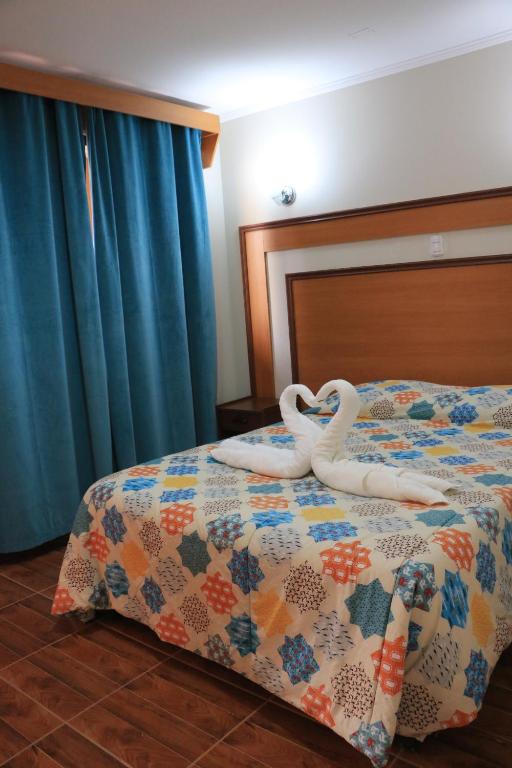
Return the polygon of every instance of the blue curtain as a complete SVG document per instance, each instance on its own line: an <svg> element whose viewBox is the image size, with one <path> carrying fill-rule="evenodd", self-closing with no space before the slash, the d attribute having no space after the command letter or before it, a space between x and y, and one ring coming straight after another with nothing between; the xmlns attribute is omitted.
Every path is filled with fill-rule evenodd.
<svg viewBox="0 0 512 768"><path fill-rule="evenodd" d="M215 439L216 349L213 286L201 158L200 131L92 108L86 116L93 186L94 237L106 361L108 372L110 411L116 466L124 467Z"/></svg>
<svg viewBox="0 0 512 768"><path fill-rule="evenodd" d="M0 91L0 552L27 549L69 531L81 493L96 478L112 470L105 363L102 348L99 300L87 205L79 113L76 106L7 91Z"/></svg>
<svg viewBox="0 0 512 768"><path fill-rule="evenodd" d="M88 115L94 203L94 245L92 240L86 194L80 114L77 106L0 90L0 553L25 550L69 531L81 495L94 480L120 468L215 439L215 330L212 279L198 131L91 109Z"/></svg>

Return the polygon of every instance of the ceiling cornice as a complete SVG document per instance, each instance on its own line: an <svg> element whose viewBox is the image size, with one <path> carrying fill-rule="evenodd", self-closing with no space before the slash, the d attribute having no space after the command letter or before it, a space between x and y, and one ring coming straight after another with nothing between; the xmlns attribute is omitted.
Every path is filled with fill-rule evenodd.
<svg viewBox="0 0 512 768"><path fill-rule="evenodd" d="M291 94L289 98L279 100L274 103L263 103L251 105L219 115L222 123L243 117L323 94L360 84L460 56L493 46L512 41L512 28L499 33L423 55L405 60L400 62L336 80Z"/></svg>

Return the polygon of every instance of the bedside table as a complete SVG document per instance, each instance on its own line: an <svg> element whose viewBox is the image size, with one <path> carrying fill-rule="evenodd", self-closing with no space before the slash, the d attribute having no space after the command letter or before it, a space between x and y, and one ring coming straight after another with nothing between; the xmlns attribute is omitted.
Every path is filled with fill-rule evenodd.
<svg viewBox="0 0 512 768"><path fill-rule="evenodd" d="M279 404L277 399L256 397L248 397L217 405L216 409L219 438L222 439L230 437L281 421Z"/></svg>

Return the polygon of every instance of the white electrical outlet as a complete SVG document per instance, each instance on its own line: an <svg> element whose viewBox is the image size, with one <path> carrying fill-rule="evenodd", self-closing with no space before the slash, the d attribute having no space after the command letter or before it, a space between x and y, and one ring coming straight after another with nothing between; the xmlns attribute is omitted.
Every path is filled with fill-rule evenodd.
<svg viewBox="0 0 512 768"><path fill-rule="evenodd" d="M430 236L430 255L433 257L439 257L444 255L444 244L442 235L438 234L435 234Z"/></svg>

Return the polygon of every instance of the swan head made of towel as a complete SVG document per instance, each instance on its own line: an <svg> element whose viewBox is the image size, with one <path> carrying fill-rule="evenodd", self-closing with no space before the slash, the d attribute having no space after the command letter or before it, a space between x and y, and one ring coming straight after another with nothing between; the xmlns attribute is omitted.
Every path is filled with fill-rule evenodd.
<svg viewBox="0 0 512 768"><path fill-rule="evenodd" d="M338 410L314 446L311 458L312 469L318 480L334 489L356 495L397 500L417 501L426 504L448 503L443 493L453 486L444 480L421 473L412 472L405 468L399 468L381 464L370 464L346 458L345 445L348 432L360 412L360 398L353 385L344 380L332 380L321 387L316 396L317 402L324 399L334 390L340 395L340 404Z"/></svg>
<svg viewBox="0 0 512 768"><path fill-rule="evenodd" d="M348 432L359 414L361 403L357 390L350 382L342 379L336 379L325 382L315 396L315 404L318 405L335 391L339 396L339 406L338 411L322 434L315 447L317 456L329 456L331 461L346 457L345 445Z"/></svg>
<svg viewBox="0 0 512 768"><path fill-rule="evenodd" d="M297 395L310 407L317 406L317 398L307 386L300 384L293 384L286 387L280 396L279 403L282 418L285 425L290 432L294 437L296 442L303 434L309 436L315 440L319 438L322 433L322 428L311 419L297 409Z"/></svg>
<svg viewBox="0 0 512 768"><path fill-rule="evenodd" d="M296 479L302 477L311 470L311 457L313 446L322 434L321 427L297 409L297 394L311 407L316 405L315 396L305 385L292 384L283 391L280 400L281 415L286 427L295 440L294 449L278 448L272 446L248 443L242 440L230 439L224 441L211 451L211 456L216 460L237 468L246 469L259 474L277 478Z"/></svg>

